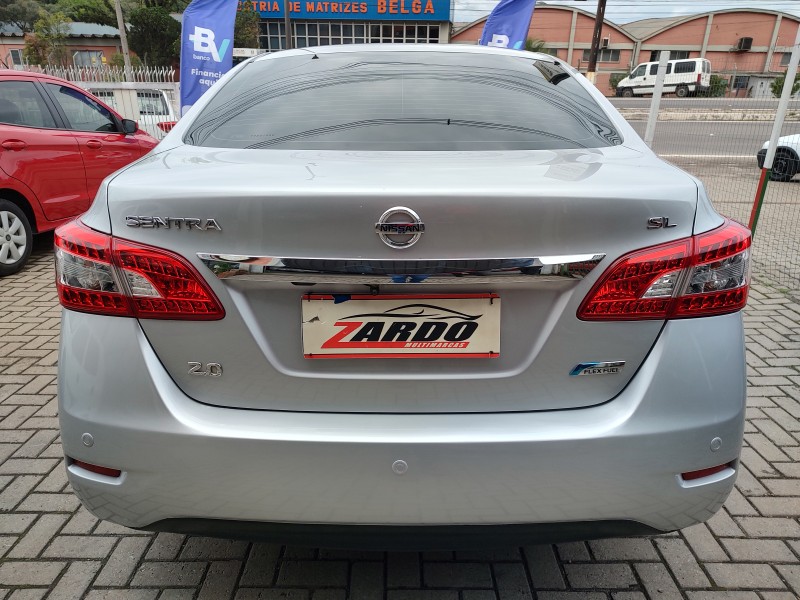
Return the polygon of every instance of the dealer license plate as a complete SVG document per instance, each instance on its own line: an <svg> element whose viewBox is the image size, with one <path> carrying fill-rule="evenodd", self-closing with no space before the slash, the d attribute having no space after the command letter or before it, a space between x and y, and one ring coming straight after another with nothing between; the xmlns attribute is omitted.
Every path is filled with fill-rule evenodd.
<svg viewBox="0 0 800 600"><path fill-rule="evenodd" d="M500 350L500 298L494 294L465 294L461 295L305 295L302 300L302 332L304 356L309 359L346 358L497 358Z"/></svg>

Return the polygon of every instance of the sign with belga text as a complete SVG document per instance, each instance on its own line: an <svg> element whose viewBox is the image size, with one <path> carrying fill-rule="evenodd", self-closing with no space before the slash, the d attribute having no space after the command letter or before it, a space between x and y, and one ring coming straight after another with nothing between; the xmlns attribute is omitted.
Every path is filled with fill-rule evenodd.
<svg viewBox="0 0 800 600"><path fill-rule="evenodd" d="M508 48L513 49L524 50L529 31L530 24L536 0L501 0L491 13L486 21L479 44L483 45Z"/></svg>
<svg viewBox="0 0 800 600"><path fill-rule="evenodd" d="M237 0L193 0L183 13L181 40L180 73L180 86L181 116L185 113L200 97L208 89L232 67L232 52L234 25L237 6Z"/></svg>
<svg viewBox="0 0 800 600"><path fill-rule="evenodd" d="M346 0L342 1L292 0L288 3L291 18L321 20L329 19L342 20L392 20L415 21L450 21L450 0ZM284 0L242 0L240 4L248 3L264 18L284 18Z"/></svg>

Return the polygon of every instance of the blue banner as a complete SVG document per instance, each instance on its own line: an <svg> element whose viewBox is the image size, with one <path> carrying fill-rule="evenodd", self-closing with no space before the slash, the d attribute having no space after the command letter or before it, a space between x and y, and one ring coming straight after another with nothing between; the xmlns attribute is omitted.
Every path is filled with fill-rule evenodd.
<svg viewBox="0 0 800 600"><path fill-rule="evenodd" d="M486 21L479 44L483 45L524 50L529 31L530 24L536 0L501 0L491 13Z"/></svg>
<svg viewBox="0 0 800 600"><path fill-rule="evenodd" d="M317 0L290 0L289 5L291 19L324 20L353 20L376 21L384 20L401 21L450 21L450 0L349 0L339 1ZM273 19L284 18L284 0L241 0L249 4L265 18Z"/></svg>
<svg viewBox="0 0 800 600"><path fill-rule="evenodd" d="M193 0L183 13L181 40L180 73L181 116L185 113L200 97L208 89L232 67L232 51L235 16L238 4L237 0Z"/></svg>

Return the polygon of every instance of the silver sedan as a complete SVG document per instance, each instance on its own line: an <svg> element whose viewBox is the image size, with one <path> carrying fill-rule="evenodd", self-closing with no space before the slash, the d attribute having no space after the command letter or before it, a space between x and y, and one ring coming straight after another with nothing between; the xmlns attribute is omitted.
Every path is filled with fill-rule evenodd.
<svg viewBox="0 0 800 600"><path fill-rule="evenodd" d="M707 520L723 503L735 482L743 431L745 372L742 316L749 285L750 232L714 212L700 181L657 158L598 91L569 66L548 55L481 47L386 45L299 49L251 59L230 72L201 99L151 154L105 180L90 211L56 234L57 285L64 310L59 375L60 416L69 480L82 502L95 516L130 527L337 546L441 548L659 533Z"/></svg>

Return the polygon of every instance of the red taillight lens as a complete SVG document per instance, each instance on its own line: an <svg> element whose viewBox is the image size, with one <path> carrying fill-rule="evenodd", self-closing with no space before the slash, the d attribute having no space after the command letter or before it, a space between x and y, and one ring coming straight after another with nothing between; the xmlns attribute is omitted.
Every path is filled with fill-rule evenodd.
<svg viewBox="0 0 800 600"><path fill-rule="evenodd" d="M121 470L97 465L74 459L72 459L71 464L91 472L106 476L116 478L121 476Z"/></svg>
<svg viewBox="0 0 800 600"><path fill-rule="evenodd" d="M157 123L157 127L160 129L165 132L169 132L175 126L176 122L174 121L163 121L165 122L161 122Z"/></svg>
<svg viewBox="0 0 800 600"><path fill-rule="evenodd" d="M681 478L686 481L690 481L710 476L733 468L733 463L727 463L717 466L689 472L681 473Z"/></svg>
<svg viewBox="0 0 800 600"><path fill-rule="evenodd" d="M216 320L224 317L224 310L214 294L191 264L181 257L168 251L114 238L90 229L75 220L57 229L55 236L56 252L56 281L61 304L72 310L110 315L153 319Z"/></svg>
<svg viewBox="0 0 800 600"><path fill-rule="evenodd" d="M628 320L682 318L730 313L742 309L746 303L749 280L749 251L751 240L749 229L727 220L723 226L710 232L634 252L624 256L615 262L595 285L579 309L578 317L583 320Z"/></svg>

